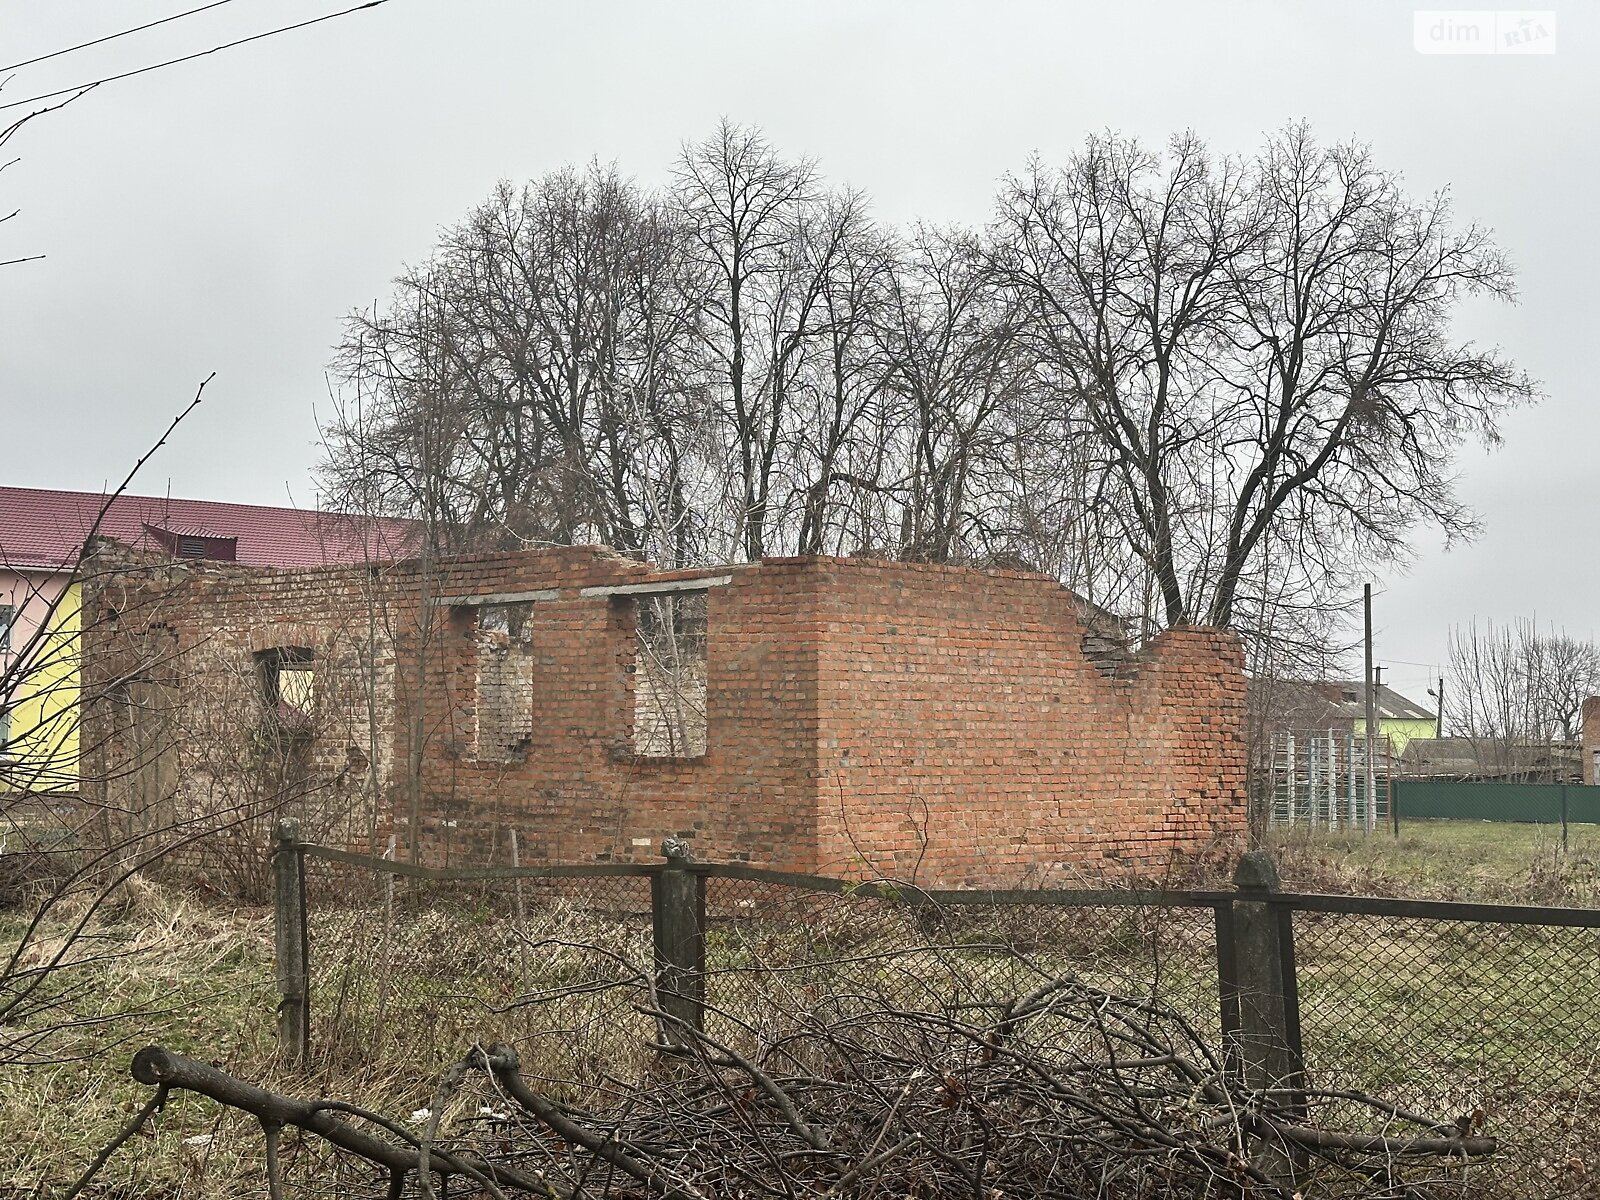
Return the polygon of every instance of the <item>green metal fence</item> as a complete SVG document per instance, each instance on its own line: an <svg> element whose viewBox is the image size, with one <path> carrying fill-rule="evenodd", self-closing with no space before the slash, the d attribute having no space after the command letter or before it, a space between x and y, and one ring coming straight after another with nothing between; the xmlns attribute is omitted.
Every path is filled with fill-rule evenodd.
<svg viewBox="0 0 1600 1200"><path fill-rule="evenodd" d="M1600 786L1569 784L1545 784L1403 780L1396 778L1392 785L1400 822L1412 819L1452 819L1551 824L1600 823Z"/></svg>

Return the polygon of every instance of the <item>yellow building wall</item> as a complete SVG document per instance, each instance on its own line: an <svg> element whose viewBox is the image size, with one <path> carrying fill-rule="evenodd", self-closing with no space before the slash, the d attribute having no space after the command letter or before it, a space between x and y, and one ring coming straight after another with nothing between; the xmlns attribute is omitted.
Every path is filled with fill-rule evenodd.
<svg viewBox="0 0 1600 1200"><path fill-rule="evenodd" d="M1412 738L1432 739L1438 735L1436 721L1432 719L1413 719L1379 718L1379 733L1389 739L1391 753L1397 755L1403 752L1406 745ZM1358 719L1353 723L1355 737L1365 738L1365 722Z"/></svg>
<svg viewBox="0 0 1600 1200"><path fill-rule="evenodd" d="M7 762L0 777L11 791L58 791L76 788L78 777L79 733L77 708L80 689L79 647L81 591L75 582L66 588L33 655L21 668L10 716L10 742L6 748Z"/></svg>
<svg viewBox="0 0 1600 1200"><path fill-rule="evenodd" d="M1389 738L1392 753L1399 754L1403 752L1407 743L1413 738L1431 739L1437 736L1437 726L1435 720L1412 719L1408 720L1394 719L1380 720L1380 731Z"/></svg>

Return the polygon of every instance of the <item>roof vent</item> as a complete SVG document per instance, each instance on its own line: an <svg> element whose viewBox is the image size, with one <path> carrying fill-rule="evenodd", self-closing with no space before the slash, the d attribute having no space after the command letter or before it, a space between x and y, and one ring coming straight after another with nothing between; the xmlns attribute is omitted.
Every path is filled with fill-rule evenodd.
<svg viewBox="0 0 1600 1200"><path fill-rule="evenodd" d="M221 535L203 528L166 528L144 523L143 529L147 537L171 554L180 558L231 562L237 560L237 537Z"/></svg>

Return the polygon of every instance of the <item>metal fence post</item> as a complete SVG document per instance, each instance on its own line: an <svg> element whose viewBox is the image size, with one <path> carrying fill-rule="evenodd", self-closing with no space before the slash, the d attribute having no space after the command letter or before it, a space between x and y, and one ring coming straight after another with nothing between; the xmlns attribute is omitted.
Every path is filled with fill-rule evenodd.
<svg viewBox="0 0 1600 1200"><path fill-rule="evenodd" d="M1270 897L1279 890L1279 876L1273 859L1266 851L1243 854L1233 877L1238 892L1232 906L1231 933L1238 1024L1236 1046L1245 1084L1253 1090L1289 1090L1290 1107L1298 1108L1293 1094L1304 1089L1291 915L1287 908L1271 903ZM1271 1176L1289 1180L1302 1165L1301 1156L1265 1139L1256 1139L1249 1156Z"/></svg>
<svg viewBox="0 0 1600 1200"><path fill-rule="evenodd" d="M1359 810L1357 799L1355 741L1353 731L1346 731L1345 736L1345 749L1347 808L1353 824Z"/></svg>
<svg viewBox="0 0 1600 1200"><path fill-rule="evenodd" d="M1560 793L1560 812L1562 839L1562 846L1564 854L1568 849L1568 829L1569 817L1568 794L1568 783L1562 782Z"/></svg>
<svg viewBox="0 0 1600 1200"><path fill-rule="evenodd" d="M1237 1055L1240 1027L1239 984L1233 920L1234 910L1232 901L1223 901L1216 904L1213 909L1220 1021L1226 1065L1230 1071L1238 1069Z"/></svg>
<svg viewBox="0 0 1600 1200"><path fill-rule="evenodd" d="M652 912L656 967L656 987L660 1009L694 1029L703 1029L705 954L705 875L691 868L687 847L675 838L665 840L661 849L667 863L652 876ZM664 1030L667 1041L680 1041L668 1030Z"/></svg>
<svg viewBox="0 0 1600 1200"><path fill-rule="evenodd" d="M1391 811L1395 813L1393 820L1395 836L1399 837L1399 820L1395 787L1393 754L1386 751L1385 764L1385 792ZM1372 829L1376 830L1376 822L1377 808L1375 802L1372 811Z"/></svg>
<svg viewBox="0 0 1600 1200"><path fill-rule="evenodd" d="M305 899L304 856L300 846L298 822L288 818L278 821L273 856L275 961L277 982L281 998L277 1013L277 1035L280 1049L293 1064L303 1064L309 1057L308 931Z"/></svg>

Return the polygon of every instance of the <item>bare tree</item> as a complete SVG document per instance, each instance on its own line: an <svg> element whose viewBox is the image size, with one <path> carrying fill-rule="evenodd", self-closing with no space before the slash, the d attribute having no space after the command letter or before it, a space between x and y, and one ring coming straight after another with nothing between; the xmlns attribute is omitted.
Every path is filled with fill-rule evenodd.
<svg viewBox="0 0 1600 1200"><path fill-rule="evenodd" d="M1580 735L1583 699L1600 691L1600 648L1557 631L1542 634L1533 620L1524 619L1505 625L1471 623L1449 631L1451 716L1452 726L1471 743L1481 771L1509 778L1529 778L1550 773L1549 749L1553 740L1572 744Z"/></svg>
<svg viewBox="0 0 1600 1200"><path fill-rule="evenodd" d="M724 121L710 138L686 147L677 167L676 191L700 260L714 282L707 302L704 348L718 375L716 390L736 469L729 473L738 550L753 561L768 552L780 452L790 428L795 380L805 342L823 316L821 297L829 254L820 262L805 253L807 239L820 219L817 174L812 162L783 160L759 132ZM840 245L846 225L836 221L825 225L830 246Z"/></svg>
<svg viewBox="0 0 1600 1200"><path fill-rule="evenodd" d="M983 269L974 240L965 233L919 228L902 255L884 335L892 388L898 400L890 433L901 472L898 557L935 562L962 561L970 544L982 544L985 528L975 500L1008 467L1002 418L1017 411L1011 404L1027 367L1017 361L1005 313Z"/></svg>
<svg viewBox="0 0 1600 1200"><path fill-rule="evenodd" d="M1525 640L1524 652L1528 660L1527 670L1531 679L1537 726L1549 736L1571 744L1581 738L1582 705L1586 698L1600 693L1600 649L1591 641L1576 639L1563 632L1538 633L1535 627Z"/></svg>
<svg viewBox="0 0 1600 1200"><path fill-rule="evenodd" d="M90 89L84 88L66 95L55 103L41 106L15 118L8 118L0 127L0 151L4 151L25 126L38 117L57 111L85 95ZM33 254L0 260L0 266L9 266L24 262L35 261L45 256L41 254ZM19 216L19 210L0 211L0 224L4 224ZM16 165L18 159L12 158L0 162L0 173ZM9 79L0 79L1 93Z"/></svg>
<svg viewBox="0 0 1600 1200"><path fill-rule="evenodd" d="M1170 624L1211 623L1270 640L1273 662L1323 658L1345 593L1372 561L1402 559L1417 524L1467 537L1475 522L1451 490L1452 461L1468 440L1493 441L1506 406L1534 397L1534 385L1500 354L1451 339L1450 320L1466 296L1513 297L1513 272L1483 229L1454 223L1444 195L1415 200L1358 145L1319 146L1302 126L1283 131L1250 158L1216 157L1192 134L1158 154L1113 134L1094 138L1058 171L1039 165L1004 183L987 230L879 227L859 193L828 191L811 162L784 158L756 131L724 121L708 139L686 145L667 190L646 194L608 167L560 171L519 189L504 184L401 280L389 305L351 317L334 367L343 387L326 435L329 490L435 522L441 545L506 546L598 540L675 566L798 551L1041 568L1151 633Z"/></svg>
<svg viewBox="0 0 1600 1200"><path fill-rule="evenodd" d="M592 166L584 172L560 171L517 191L506 183L447 236L430 262L401 276L389 306L351 316L334 367L346 390L324 432L329 451L322 474L333 495L436 522L442 545L504 546L601 541L636 552L666 548L680 558L693 536L684 488L704 447L686 344L698 321L700 281L686 268L681 231L673 215L610 170Z"/></svg>
<svg viewBox="0 0 1600 1200"><path fill-rule="evenodd" d="M882 432L888 406L889 366L880 334L895 283L894 247L889 239L870 223L863 198L853 192L827 197L802 246L819 283L817 311L796 379L795 400L797 413L792 444L786 448L798 521L794 547L802 553L847 552L865 545L883 545L872 530L872 511L894 491L884 480L888 469Z"/></svg>
<svg viewBox="0 0 1600 1200"><path fill-rule="evenodd" d="M1498 413L1533 394L1533 385L1498 354L1451 341L1448 319L1466 295L1512 296L1512 271L1481 228L1454 228L1444 196L1412 202L1361 146L1319 147L1303 126L1274 137L1253 160L1215 159L1192 134L1175 139L1164 156L1114 135L1096 137L1059 172L1038 166L1003 189L996 229L995 271L1028 311L1023 326L1066 401L1078 405L1098 445L1100 492L1117 513L1128 549L1151 572L1164 623L1235 624L1240 589L1267 543L1301 570L1308 591L1341 586L1356 563L1404 555L1408 530L1429 520L1453 536L1471 532L1472 519L1450 492L1449 462L1465 437L1495 438Z"/></svg>

